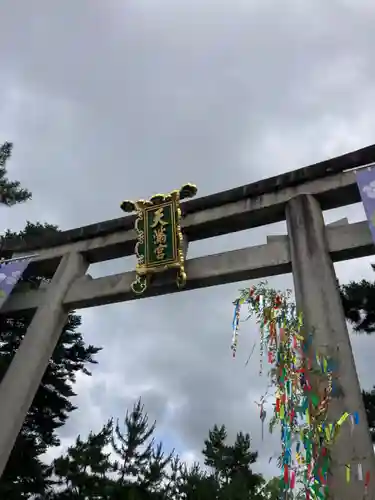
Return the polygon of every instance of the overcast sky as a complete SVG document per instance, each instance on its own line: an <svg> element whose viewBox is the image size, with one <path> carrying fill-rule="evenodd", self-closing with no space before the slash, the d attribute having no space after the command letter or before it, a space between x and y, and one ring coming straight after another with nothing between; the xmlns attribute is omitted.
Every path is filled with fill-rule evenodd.
<svg viewBox="0 0 375 500"><path fill-rule="evenodd" d="M21 229L27 220L54 223L65 229L122 216L119 205L123 199L146 198L157 192L167 192L189 181L197 184L201 196L298 168L375 142L374 44L375 4L369 0L128 0L2 0L0 39L0 141L14 141L14 155L8 167L10 177L19 180L34 193L31 203L2 211L3 228ZM278 437L261 439L259 413L255 404L267 386L267 378L258 378L259 354L256 350L248 367L244 365L258 333L251 323L243 325L237 360L233 361L230 353L232 305L240 283L83 311L85 341L104 346L92 378L80 377L76 386L78 410L62 430L63 446L70 444L77 434L99 429L109 416L121 417L138 396L142 396L150 417L158 419L158 436L189 459L197 459L210 426L226 423L232 437L238 430L250 431L260 456L257 469L268 475L276 472L268 458L278 450ZM190 245L190 257L264 243L267 234L282 234L286 224L279 224ZM355 337L353 344L362 385L369 389L375 382L372 351L375 339ZM371 277L368 258L336 266L340 280ZM90 267L93 277L134 268L134 257ZM325 214L329 222L346 215L351 222L364 219L362 207L357 205ZM284 288L291 285L291 276L270 280L271 285Z"/></svg>

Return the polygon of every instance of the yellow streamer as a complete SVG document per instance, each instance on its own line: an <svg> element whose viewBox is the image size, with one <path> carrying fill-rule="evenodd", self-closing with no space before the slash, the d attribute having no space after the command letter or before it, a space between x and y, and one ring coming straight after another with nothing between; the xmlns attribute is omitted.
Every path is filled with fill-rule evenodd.
<svg viewBox="0 0 375 500"><path fill-rule="evenodd" d="M349 484L350 480L350 464L346 465L346 480Z"/></svg>
<svg viewBox="0 0 375 500"><path fill-rule="evenodd" d="M298 316L298 326L301 327L302 327L303 323L303 316L301 312L300 312Z"/></svg>
<svg viewBox="0 0 375 500"><path fill-rule="evenodd" d="M281 420L284 419L285 413L284 406L282 403L280 406L280 418Z"/></svg>
<svg viewBox="0 0 375 500"><path fill-rule="evenodd" d="M337 426L341 426L349 416L349 413L347 412L345 412L338 421L337 424Z"/></svg>
<svg viewBox="0 0 375 500"><path fill-rule="evenodd" d="M327 440L328 441L330 441L331 433L329 428L327 427L325 428L325 432Z"/></svg>

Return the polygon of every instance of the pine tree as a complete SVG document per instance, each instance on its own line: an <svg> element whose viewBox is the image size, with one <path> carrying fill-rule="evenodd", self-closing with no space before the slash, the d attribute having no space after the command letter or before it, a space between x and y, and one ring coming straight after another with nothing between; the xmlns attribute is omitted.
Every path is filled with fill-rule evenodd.
<svg viewBox="0 0 375 500"><path fill-rule="evenodd" d="M180 464L180 473L178 481L177 495L170 497L177 500L215 500L219 498L220 492L220 485L218 479L212 471L211 472L203 471L198 463L194 463L189 469L185 464Z"/></svg>
<svg viewBox="0 0 375 500"><path fill-rule="evenodd" d="M155 429L155 422L151 426L140 399L126 415L122 429L117 421L116 426L111 419L98 434L91 433L85 442L79 436L74 446L70 447L66 454L54 461L52 467L58 489L52 489L48 495L37 500L124 500L277 500L269 494L275 491L269 486L267 495L260 492L264 484L264 479L259 475L252 472L251 467L256 462L257 454L251 450L251 440L248 434L238 433L234 443L230 445L226 444L227 435L225 427L215 426L209 433L209 437L205 442L203 453L208 470L203 470L197 462L190 468L173 453L165 455L160 444L156 444L153 436Z"/></svg>
<svg viewBox="0 0 375 500"><path fill-rule="evenodd" d="M353 327L354 332L361 333L371 334L375 332L375 283L371 283L365 279L358 282L351 282L340 287L342 302L346 318ZM375 443L375 386L370 392L366 391L362 392L364 404L367 416L368 423L373 443Z"/></svg>
<svg viewBox="0 0 375 500"><path fill-rule="evenodd" d="M354 331L361 334L363 332L369 334L375 332L375 283L371 283L365 279L358 282L350 282L349 284L340 286L342 302L346 318L353 327Z"/></svg>
<svg viewBox="0 0 375 500"><path fill-rule="evenodd" d="M369 428L373 444L375 441L375 385L371 391L363 391L363 397L367 418Z"/></svg>
<svg viewBox="0 0 375 500"><path fill-rule="evenodd" d="M216 479L226 483L228 479L226 460L226 448L225 441L227 438L227 432L224 425L219 428L216 424L209 432L209 438L204 442L205 446L203 452L205 458L204 462L206 466L210 467L214 472Z"/></svg>
<svg viewBox="0 0 375 500"><path fill-rule="evenodd" d="M263 479L260 475L253 473L251 467L256 461L258 453L251 450L251 439L249 434L238 433L233 445L226 444L227 432L224 425L219 428L216 424L213 429L209 432L209 438L205 442L205 446L203 453L205 460L205 465L211 468L213 472L213 476L219 485L219 498L223 500L246 500L250 497L255 500L260 487L263 483Z"/></svg>
<svg viewBox="0 0 375 500"><path fill-rule="evenodd" d="M170 464L173 457L173 451L170 455L165 455L161 443L156 444L153 435L155 431L156 422L150 425L148 419L148 415L144 412L144 407L139 399L130 413L127 412L124 422L124 427L122 431L118 421L115 427L112 442L113 451L116 456L114 467L118 474L118 483L120 487L125 484L134 483L138 484L148 492L153 493L160 491L162 481L167 478L166 471L166 467Z"/></svg>
<svg viewBox="0 0 375 500"><path fill-rule="evenodd" d="M11 206L15 204L24 202L31 199L31 193L26 189L20 187L20 182L16 181L9 181L7 177L7 173L6 166L7 161L11 156L13 144L6 141L4 144L0 146L0 203L9 206Z"/></svg>
<svg viewBox="0 0 375 500"><path fill-rule="evenodd" d="M274 477L266 483L264 488L262 490L262 495L264 499L265 500L280 500L281 491L280 478L281 477Z"/></svg>
<svg viewBox="0 0 375 500"><path fill-rule="evenodd" d="M82 441L81 437L78 436L74 445L68 448L67 453L54 461L53 468L56 479L55 484L59 487L57 492L50 492L49 497L54 500L61 500L73 498L79 500L92 499L90 500L111 498L113 487L113 482L109 477L112 467L110 460L110 453L104 451L105 447L110 444L113 426L110 420L102 429L99 433L90 433L86 441Z"/></svg>
<svg viewBox="0 0 375 500"><path fill-rule="evenodd" d="M177 495L170 497L174 500L268 500L268 496L261 492L265 482L262 476L254 473L251 469L257 458L257 453L251 450L251 440L249 434L238 433L232 445L227 444L227 432L225 426L218 427L216 424L209 432L209 438L204 442L203 457L206 470L202 470L198 463L189 468L180 463L180 474L177 481Z"/></svg>
<svg viewBox="0 0 375 500"><path fill-rule="evenodd" d="M81 334L78 330L81 325L81 318L72 313L69 317L42 380L41 384L32 404L0 481L0 497L9 500L29 499L31 494L44 494L49 484L50 469L41 461L41 457L49 447L58 445L59 441L56 431L65 423L69 415L76 407L72 404L71 399L74 395L73 386L77 373L82 372L90 376L87 366L96 362L95 355L99 352L100 348L85 344ZM0 316L0 381L4 375L26 332L31 319L29 315L18 314L10 317ZM46 224L34 224L28 223L24 231L18 234L7 231L3 241L26 240L30 236L43 236L57 231L56 227ZM23 286L38 287L44 278L39 276L28 276ZM9 258L9 254L3 252L0 257Z"/></svg>
<svg viewBox="0 0 375 500"><path fill-rule="evenodd" d="M155 444L153 437L156 423L149 425L148 416L145 412L140 400L138 400L130 413L126 413L123 430L118 421L115 426L111 419L98 434L90 433L87 440L83 442L79 436L74 446L70 447L65 455L55 460L52 465L53 472L56 479L55 486L49 494L47 500L65 500L69 499L80 500L92 499L109 500L172 500L173 473L172 454L165 456L161 444ZM167 464L172 464L171 471L167 471Z"/></svg>

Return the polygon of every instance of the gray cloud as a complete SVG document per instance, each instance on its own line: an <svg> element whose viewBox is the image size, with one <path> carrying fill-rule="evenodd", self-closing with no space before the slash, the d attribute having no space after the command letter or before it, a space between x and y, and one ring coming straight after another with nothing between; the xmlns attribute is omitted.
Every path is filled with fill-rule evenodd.
<svg viewBox="0 0 375 500"><path fill-rule="evenodd" d="M14 157L9 166L10 173L33 191L33 202L4 211L5 227L22 228L26 219L47 221L67 228L120 216L119 203L125 198L145 197L173 189L188 181L197 183L201 194L208 194L299 167L373 142L374 119L373 58L375 7L370 1L277 1L214 0L184 1L150 0L62 2L3 0L0 39L2 74L0 82L0 139L15 141ZM259 353L255 352L251 364L243 367L257 334L254 323L243 324L238 359L230 359L232 302L240 285L234 285L84 311L84 331L87 341L104 346L92 379L80 377L77 385L79 409L62 431L65 445L77 434L99 427L110 415L121 416L137 397L142 395L151 419L156 418L160 435L182 452L199 453L210 425L226 423L231 435L241 429L251 431L262 458L258 466L264 473L274 473L267 460L278 447L277 435L261 442L259 416L255 403L266 387L266 378L258 379ZM285 223L192 244L191 257L264 242L266 235L285 232ZM353 341L362 384L371 387L370 338L356 337ZM336 267L341 280L369 275L367 259ZM134 258L91 267L93 275L117 272L134 265ZM330 212L327 221L346 216L355 221L364 217L360 205ZM291 285L291 276L270 280L276 288Z"/></svg>

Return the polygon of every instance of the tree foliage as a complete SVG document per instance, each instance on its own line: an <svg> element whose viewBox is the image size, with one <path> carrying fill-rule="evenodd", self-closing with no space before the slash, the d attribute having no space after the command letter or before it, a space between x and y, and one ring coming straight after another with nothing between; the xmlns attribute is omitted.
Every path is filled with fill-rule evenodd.
<svg viewBox="0 0 375 500"><path fill-rule="evenodd" d="M225 426L215 426L209 433L209 437L205 442L205 446L203 450L204 462L213 472L213 475L218 484L219 498L224 500L228 499L238 500L247 499L250 493L254 496L263 482L261 476L253 473L251 467L256 461L257 457L257 453L251 450L251 440L249 434L238 433L234 442L231 446L226 443L227 437L227 432Z"/></svg>
<svg viewBox="0 0 375 500"><path fill-rule="evenodd" d="M375 284L366 280L362 280L357 282L353 281L340 287L342 302L346 318L353 327L354 332L361 333L371 334L375 332ZM375 443L375 387L370 391L362 391L363 399L367 417L370 432L373 443Z"/></svg>
<svg viewBox="0 0 375 500"><path fill-rule="evenodd" d="M32 195L27 189L22 188L19 181L10 181L7 176L7 171L6 166L7 160L11 157L13 146L13 144L9 142L6 142L0 146L0 203L9 206L24 202L30 199Z"/></svg>
<svg viewBox="0 0 375 500"><path fill-rule="evenodd" d="M375 441L375 385L371 391L363 391L363 397L368 424L373 444Z"/></svg>
<svg viewBox="0 0 375 500"><path fill-rule="evenodd" d="M156 443L154 438L155 422L151 426L140 400L138 400L130 413L127 413L122 427L111 419L98 434L91 433L85 442L78 437L74 446L70 447L66 454L54 461L53 470L56 481L55 486L49 490L48 500L124 499L137 500L256 500L266 498L258 492L265 481L261 476L252 472L251 467L256 462L257 454L251 450L251 440L248 434L239 433L232 445L226 443L227 435L225 427L216 426L209 432L209 436L204 445L203 453L206 469L202 469L197 463L188 468L173 451L167 454L163 451L161 443Z"/></svg>
<svg viewBox="0 0 375 500"><path fill-rule="evenodd" d="M369 334L375 332L375 283L371 283L365 279L358 282L351 282L346 285L342 285L340 288L343 306L346 318L353 327L354 331L358 333L363 332Z"/></svg>
<svg viewBox="0 0 375 500"><path fill-rule="evenodd" d="M129 414L127 412L122 430L118 421L115 427L111 442L112 448L116 459L113 465L115 471L118 475L118 483L120 486L129 482L139 484L146 490L153 492L159 491L163 480L167 479L166 470L166 466L171 462L172 454L165 456L161 443L155 444L153 436L155 429L156 421L151 426L148 420L148 416L145 412L140 399Z"/></svg>
<svg viewBox="0 0 375 500"><path fill-rule="evenodd" d="M280 478L278 477L274 477L266 483L264 488L262 491L262 493L264 500L280 500L280 496L282 489L281 490Z"/></svg>
<svg viewBox="0 0 375 500"><path fill-rule="evenodd" d="M109 453L106 453L104 449L109 444L112 430L112 423L110 420L99 433L90 432L86 441L82 441L81 437L78 436L74 445L68 448L67 453L54 461L53 465L55 478L55 486L58 486L58 492L50 492L48 498L60 499L61 500L71 498L83 499L88 498L92 499L107 498L112 492L112 480L106 476L112 467L109 458Z"/></svg>

